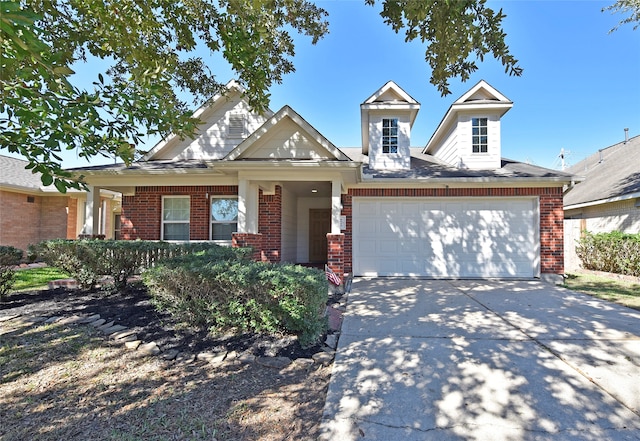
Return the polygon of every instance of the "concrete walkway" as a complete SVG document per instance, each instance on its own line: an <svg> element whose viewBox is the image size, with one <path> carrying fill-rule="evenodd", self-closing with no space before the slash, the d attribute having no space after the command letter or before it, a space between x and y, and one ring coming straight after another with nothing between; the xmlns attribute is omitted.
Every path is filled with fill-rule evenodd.
<svg viewBox="0 0 640 441"><path fill-rule="evenodd" d="M536 281L449 281L390 279L354 280L345 314L322 423L322 440L403 440L640 440L640 312Z"/></svg>

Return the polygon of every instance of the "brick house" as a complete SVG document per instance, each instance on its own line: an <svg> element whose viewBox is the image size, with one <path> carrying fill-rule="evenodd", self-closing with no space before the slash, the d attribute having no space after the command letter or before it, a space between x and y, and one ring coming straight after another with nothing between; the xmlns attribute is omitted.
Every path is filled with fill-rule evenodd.
<svg viewBox="0 0 640 441"><path fill-rule="evenodd" d="M81 234L84 221L84 203L87 193L71 190L66 194L60 194L54 186L44 187L41 182L39 174L35 174L25 168L29 162L16 158L0 155L0 245L11 246L24 250L30 245L45 240L63 238L75 239ZM102 192L99 217L102 212L111 214L119 210L119 194L106 191ZM108 237L113 237L114 215L104 217L96 231Z"/></svg>
<svg viewBox="0 0 640 441"><path fill-rule="evenodd" d="M253 246L256 258L271 262L326 263L338 274L351 273L357 276L398 276L464 278L493 277L520 278L553 277L563 273L563 186L571 181L571 175L501 158L500 126L502 117L514 104L483 80L453 103L425 147L411 147L411 132L420 104L391 80L361 104L362 147L338 148L290 107L260 115L252 112L244 100L242 86L230 81L226 94L216 97L194 115L203 121L196 139L167 138L154 147L144 158L128 167L121 165L91 167L80 169L90 187L88 202L101 188L122 193L121 237L129 239L209 241L236 246Z"/></svg>
<svg viewBox="0 0 640 441"><path fill-rule="evenodd" d="M576 253L576 243L584 230L594 233L599 233L617 231L634 234L640 233L640 136L629 138L628 131L624 141L602 149L567 169L567 172L580 176L581 182L569 188L564 197L565 237L565 265L567 270L574 270L580 268L580 261Z"/></svg>

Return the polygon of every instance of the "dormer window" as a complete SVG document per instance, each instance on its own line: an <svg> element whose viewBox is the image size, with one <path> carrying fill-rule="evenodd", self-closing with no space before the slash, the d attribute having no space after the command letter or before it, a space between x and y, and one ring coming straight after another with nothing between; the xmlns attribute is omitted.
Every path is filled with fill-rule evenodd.
<svg viewBox="0 0 640 441"><path fill-rule="evenodd" d="M382 153L398 153L398 119L395 118L391 119L386 119L386 118L382 120L383 129L382 130Z"/></svg>
<svg viewBox="0 0 640 441"><path fill-rule="evenodd" d="M472 118L472 149L473 153L484 153L488 152L487 120L487 118Z"/></svg>

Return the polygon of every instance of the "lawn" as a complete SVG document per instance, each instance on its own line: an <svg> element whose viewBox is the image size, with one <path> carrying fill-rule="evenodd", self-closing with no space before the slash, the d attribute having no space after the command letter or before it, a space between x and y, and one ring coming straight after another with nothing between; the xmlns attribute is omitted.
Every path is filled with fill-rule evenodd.
<svg viewBox="0 0 640 441"><path fill-rule="evenodd" d="M640 282L631 280L627 280L613 276L608 276L583 272L575 272L569 274L565 281L565 287L575 291L581 292L602 299L640 310Z"/></svg>
<svg viewBox="0 0 640 441"><path fill-rule="evenodd" d="M69 275L65 272L57 268L51 267L42 267L40 268L35 268L24 270L20 270L16 272L16 276L15 283L13 287L13 291L18 291L30 289L37 289L46 287L49 281L69 278Z"/></svg>

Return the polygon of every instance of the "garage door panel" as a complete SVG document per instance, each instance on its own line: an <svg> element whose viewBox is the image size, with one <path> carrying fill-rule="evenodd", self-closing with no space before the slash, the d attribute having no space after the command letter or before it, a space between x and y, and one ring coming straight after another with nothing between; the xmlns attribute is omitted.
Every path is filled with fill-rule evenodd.
<svg viewBox="0 0 640 441"><path fill-rule="evenodd" d="M356 275L403 275L435 277L533 277L537 270L538 255L536 227L537 203L534 199L484 199L430 200L411 198L389 201L363 198L359 200L354 199L353 224L354 271Z"/></svg>

